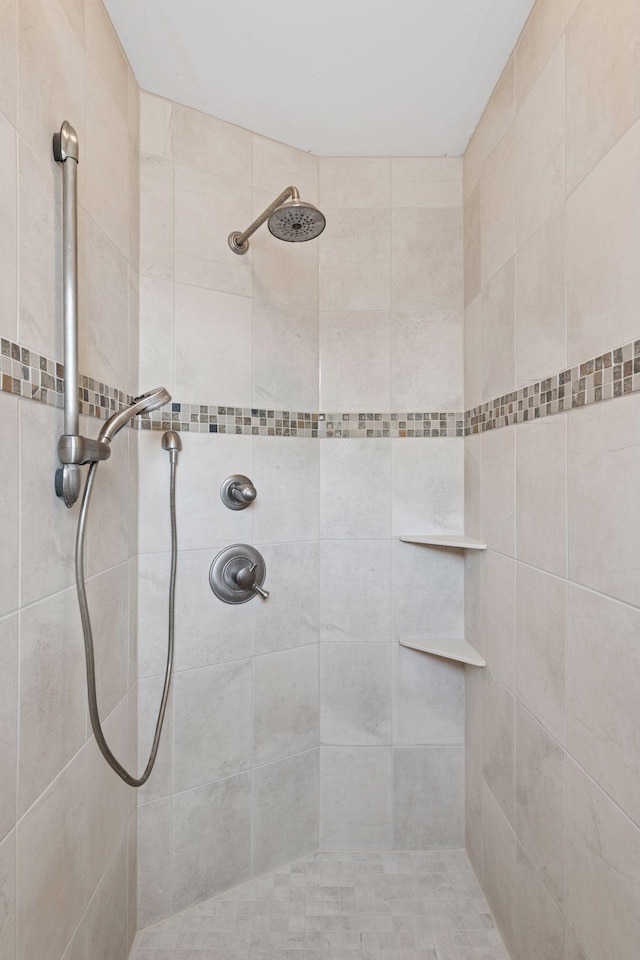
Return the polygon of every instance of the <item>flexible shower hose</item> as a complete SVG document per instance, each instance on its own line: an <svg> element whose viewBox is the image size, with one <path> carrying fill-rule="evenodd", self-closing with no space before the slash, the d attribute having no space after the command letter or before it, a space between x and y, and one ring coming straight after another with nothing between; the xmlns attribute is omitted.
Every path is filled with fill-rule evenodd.
<svg viewBox="0 0 640 960"><path fill-rule="evenodd" d="M171 564L169 594L168 637L168 653L161 701L149 758L143 773L139 778L132 776L115 757L107 743L102 729L97 700L94 645L90 614L87 600L84 565L85 534L90 500L98 465L97 461L91 463L87 477L80 511L76 541L75 567L78 598L84 638L89 709L93 732L100 751L109 765L128 785L138 788L145 784L153 769L156 760L168 699L173 669L174 637L175 587L177 563L177 535L175 501L176 457L171 457L170 491L171 539Z"/></svg>

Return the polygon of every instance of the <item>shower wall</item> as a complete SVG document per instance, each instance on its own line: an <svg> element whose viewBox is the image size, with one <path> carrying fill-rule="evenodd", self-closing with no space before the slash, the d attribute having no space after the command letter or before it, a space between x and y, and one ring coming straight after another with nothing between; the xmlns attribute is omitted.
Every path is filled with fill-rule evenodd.
<svg viewBox="0 0 640 960"><path fill-rule="evenodd" d="M327 217L327 228L320 238L320 405L327 427L320 441L320 844L324 847L459 847L463 837L463 671L461 666L400 646L398 640L463 636L463 560L459 552L399 542L402 534L463 531L463 439L440 434L440 413L462 411L462 165L460 159L320 159L320 204Z"/></svg>
<svg viewBox="0 0 640 960"><path fill-rule="evenodd" d="M184 431L178 482L179 569L176 625L176 672L169 723L156 774L139 795L139 923L143 925L318 847L452 847L463 843L463 671L397 647L397 638L457 635L462 630L463 558L398 543L399 532L461 531L463 502L462 377L462 161L322 160L154 96L141 95L141 381L167 383L176 401L171 421ZM168 515L161 480L165 464L153 430L140 435L140 600L139 611L140 753L148 748L161 683L168 569ZM229 231L243 228L290 182L325 211L329 224L319 243L279 243L264 228L251 239L251 253L239 258L226 246ZM237 541L257 544L266 558L269 600L229 608L212 595L208 582L208 567L221 546ZM231 513L219 500L220 483L236 471L248 474L256 484L259 498L250 510Z"/></svg>
<svg viewBox="0 0 640 960"><path fill-rule="evenodd" d="M133 796L106 766L97 749L88 724L82 638L74 585L73 550L78 507L68 511L53 493L58 437L62 431L61 170L51 156L51 137L65 118L77 128L80 141L79 189L81 373L96 379L85 383L81 430L94 437L98 429L93 403L108 405L115 391L134 392L137 384L138 87L99 1L21 0L0 5L0 338L2 448L0 543L0 771L0 956L5 960L54 960L89 957L125 960L136 928L136 813ZM137 504L129 491L136 481L136 433L127 430L114 445L111 459L101 467L88 541L88 588L96 625L98 691L107 736L123 761L135 765L136 683L135 625Z"/></svg>
<svg viewBox="0 0 640 960"><path fill-rule="evenodd" d="M467 848L513 956L599 960L636 958L640 941L640 707L640 582L638 577L640 440L638 309L640 245L640 62L637 57L640 11L634 0L608 4L598 0L538 0L465 154L465 385L472 435L465 440L466 531L487 540L489 551L466 561L466 635L487 657L487 671L468 670L466 750Z"/></svg>
<svg viewBox="0 0 640 960"><path fill-rule="evenodd" d="M176 488L179 553L176 604L176 670L166 732L160 749L158 769L140 794L139 821L140 858L139 923L143 925L316 848L318 828L318 440L312 437L311 411L317 419L318 373L318 245L278 243L265 228L251 240L251 251L243 258L228 250L228 232L244 228L288 183L296 184L305 198L318 201L317 159L200 113L143 93L141 100L141 380L166 383L176 400L173 417L184 433ZM139 615L140 753L148 750L164 667L169 530L166 497L161 481L166 465L155 430L140 435L140 602ZM235 606L224 605L210 590L207 573L214 557L225 543L256 543L266 559L268 599ZM255 505L241 513L224 508L219 493L221 482L234 472L249 475L259 491Z"/></svg>

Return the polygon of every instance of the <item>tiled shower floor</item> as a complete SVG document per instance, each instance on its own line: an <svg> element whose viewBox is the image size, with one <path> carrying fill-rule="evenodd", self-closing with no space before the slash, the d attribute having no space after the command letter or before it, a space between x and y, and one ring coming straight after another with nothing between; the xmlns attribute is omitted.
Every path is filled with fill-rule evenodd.
<svg viewBox="0 0 640 960"><path fill-rule="evenodd" d="M130 958L141 960L361 960L508 960L508 955L464 851L317 852L253 880L139 932Z"/></svg>

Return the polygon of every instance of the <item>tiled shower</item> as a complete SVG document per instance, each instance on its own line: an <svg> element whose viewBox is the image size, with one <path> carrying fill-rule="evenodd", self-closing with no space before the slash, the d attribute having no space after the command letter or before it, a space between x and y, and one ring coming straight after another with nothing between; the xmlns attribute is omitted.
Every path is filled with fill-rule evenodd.
<svg viewBox="0 0 640 960"><path fill-rule="evenodd" d="M237 960L373 958L381 960L628 960L640 956L640 716L639 447L640 78L637 0L537 0L463 157L317 157L140 89L100 0L20 0L0 4L0 413L4 443L0 532L0 960ZM170 543L167 458L159 443L163 429L179 430L183 445L177 479L178 559L175 674L156 769L137 794L108 770L91 735L73 565L76 513L64 509L53 490L63 393L60 171L51 156L51 135L66 117L78 129L81 427L85 435L139 390L163 383L173 402L120 435L98 481L89 530L87 582L96 631L98 693L108 740L130 768L139 769L148 754L163 680ZM230 252L226 235L250 222L289 182L326 214L327 228L315 242L285 245L259 230L246 257ZM215 554L231 543L255 544L265 558L270 599L229 607L213 596L207 575ZM221 481L236 472L251 478L259 494L251 509L229 512L219 498ZM475 667L405 647L464 637L487 664ZM486 550L405 542L401 536L464 534Z"/></svg>

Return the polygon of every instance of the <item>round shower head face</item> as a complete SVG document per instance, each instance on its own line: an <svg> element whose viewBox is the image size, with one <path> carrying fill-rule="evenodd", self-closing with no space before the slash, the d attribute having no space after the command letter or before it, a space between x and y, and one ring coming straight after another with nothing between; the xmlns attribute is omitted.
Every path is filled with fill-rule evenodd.
<svg viewBox="0 0 640 960"><path fill-rule="evenodd" d="M282 204L274 212L268 220L268 228L272 235L281 240L288 242L303 242L314 239L322 233L326 225L326 219L320 210L312 204L295 198Z"/></svg>

